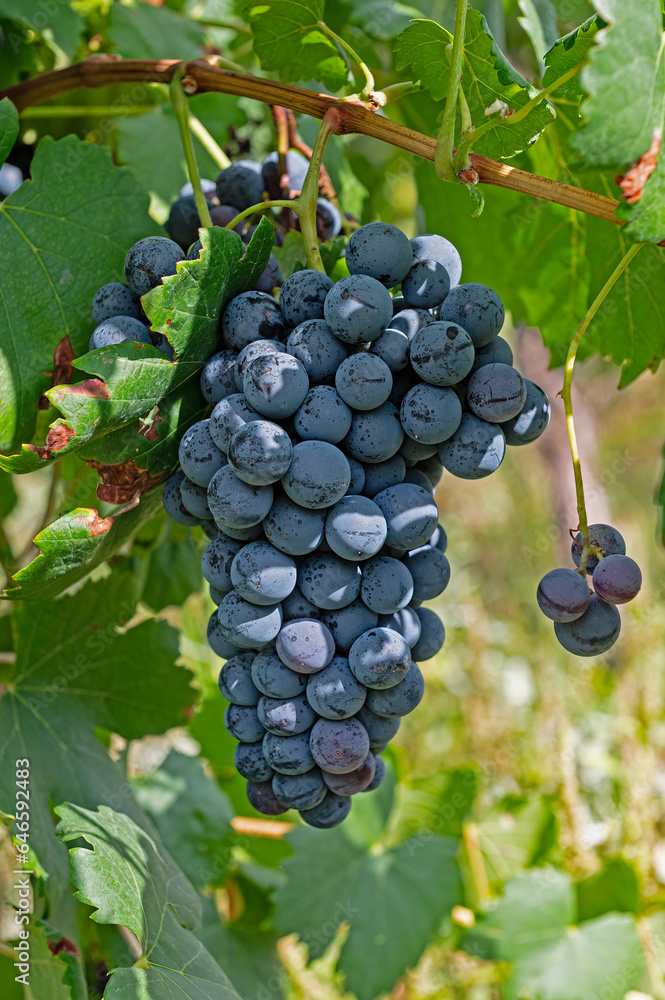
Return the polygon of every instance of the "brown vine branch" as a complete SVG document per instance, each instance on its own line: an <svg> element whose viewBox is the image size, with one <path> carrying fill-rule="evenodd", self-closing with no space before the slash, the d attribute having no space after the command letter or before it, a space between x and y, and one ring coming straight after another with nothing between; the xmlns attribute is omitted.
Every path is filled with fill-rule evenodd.
<svg viewBox="0 0 665 1000"><path fill-rule="evenodd" d="M312 149L302 138L298 133L296 121L292 111L289 109L288 114L289 146L304 155L307 159L311 160L312 154ZM326 167L322 163L320 175L319 189L322 196L337 203L337 195Z"/></svg>
<svg viewBox="0 0 665 1000"><path fill-rule="evenodd" d="M336 106L340 116L339 134L365 134L433 162L435 157L436 140L376 114L361 103L339 102L334 98L281 82L225 70L201 58L185 64L185 73L197 92L219 92L253 98L267 104L289 108L293 111L321 119L331 106ZM20 111L31 106L79 88L97 88L125 83L170 83L177 67L182 64L177 60L125 60L106 56L93 57L63 69L52 71L0 91L0 97L9 97ZM508 165L471 153L470 160L482 183L495 185L578 210L605 220L621 224L614 214L619 202L597 193L538 176Z"/></svg>

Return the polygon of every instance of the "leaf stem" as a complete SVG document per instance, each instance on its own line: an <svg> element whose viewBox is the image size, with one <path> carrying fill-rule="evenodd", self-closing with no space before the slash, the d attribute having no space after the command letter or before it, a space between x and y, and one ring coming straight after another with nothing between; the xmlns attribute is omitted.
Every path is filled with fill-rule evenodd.
<svg viewBox="0 0 665 1000"><path fill-rule="evenodd" d="M464 46L468 0L457 0L453 43L446 102L437 141L434 163L437 176L443 180L457 182L457 176L452 164L455 139L458 93L461 83L463 64Z"/></svg>
<svg viewBox="0 0 665 1000"><path fill-rule="evenodd" d="M158 105L154 104L138 105L133 106L119 104L115 105L61 105L29 107L20 112L21 118L26 119L88 117L125 117L142 115L154 110Z"/></svg>
<svg viewBox="0 0 665 1000"><path fill-rule="evenodd" d="M358 67L362 73L365 79L365 87L362 94L368 96L374 92L375 86L375 82L372 72L355 51L347 42L333 31L322 21L318 21L316 27L338 44L349 56Z"/></svg>
<svg viewBox="0 0 665 1000"><path fill-rule="evenodd" d="M202 228L212 228L212 222L208 206L201 186L199 170L194 151L190 130L190 113L186 95L181 85L184 69L184 65L180 64L173 76L170 85L170 97L178 124L190 181L192 185L196 206Z"/></svg>
<svg viewBox="0 0 665 1000"><path fill-rule="evenodd" d="M215 29L231 30L237 33L247 34L251 34L251 28L241 22L237 22L229 20L201 18L192 18L192 22L211 28Z"/></svg>
<svg viewBox="0 0 665 1000"><path fill-rule="evenodd" d="M402 97L414 92L422 90L422 86L419 81L407 81L386 86L384 89L376 93L377 103L382 107L394 102Z"/></svg>
<svg viewBox="0 0 665 1000"><path fill-rule="evenodd" d="M265 211L271 208L282 207L295 208L296 202L283 199L278 199L274 200L267 200L251 206L241 212L228 223L225 228L230 229L234 229L237 224L253 214Z"/></svg>
<svg viewBox="0 0 665 1000"><path fill-rule="evenodd" d="M644 244L633 244L624 255L590 306L572 338L568 351L565 364L563 385L560 395L564 404L568 437L575 481L578 516L578 530L582 538L583 550L578 570L584 576L589 555L595 550L589 536L588 523L580 458L575 428L572 401L572 380L578 350L583 336L598 311L617 281Z"/></svg>
<svg viewBox="0 0 665 1000"><path fill-rule="evenodd" d="M220 168L225 169L231 165L231 161L210 133L196 116L189 112L188 120L189 129Z"/></svg>
<svg viewBox="0 0 665 1000"><path fill-rule="evenodd" d="M316 222L316 213L319 190L319 181L325 147L339 122L337 112L333 108L323 118L312 152L308 169L301 193L295 204L295 210L299 218L305 249L308 268L326 273L320 253Z"/></svg>

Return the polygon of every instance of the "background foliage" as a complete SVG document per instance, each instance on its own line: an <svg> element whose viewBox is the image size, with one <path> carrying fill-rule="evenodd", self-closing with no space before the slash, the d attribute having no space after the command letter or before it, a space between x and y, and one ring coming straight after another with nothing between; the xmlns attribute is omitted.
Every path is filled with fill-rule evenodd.
<svg viewBox="0 0 665 1000"><path fill-rule="evenodd" d="M163 87L146 84L79 91L18 115L8 100L0 103L0 154L33 178L0 204L0 468L0 561L9 599L0 608L0 809L14 813L14 758L32 758L33 972L30 998L161 997L345 1000L514 997L550 1000L620 1000L630 991L665 997L664 705L662 679L664 577L653 506L664 414L658 365L665 352L663 250L645 246L612 292L582 343L587 357L575 396L592 520L617 523L645 574L643 595L625 611L623 642L599 663L571 663L534 607L536 580L565 556L576 515L560 402L561 363L576 325L633 238L654 243L665 237L665 191L660 160L637 203L621 207L625 228L504 189L484 187L485 210L478 219L465 187L441 184L431 164L365 136L332 139L324 159L345 209L362 222L381 217L409 233L440 231L460 247L466 277L494 286L511 313L507 333L524 374L545 386L554 400L553 426L528 455L514 449L498 477L480 484L443 480L437 498L450 543L454 582L437 604L449 631L442 654L425 664L427 697L399 732L385 785L356 803L344 828L324 833L300 826L281 839L252 836L236 817L255 817L236 773L204 627L211 609L198 572L203 540L161 515L159 477L174 467L181 431L202 416L195 374L214 343L214 315L262 267L270 245L262 227L242 265L240 240L229 232L212 230L208 253L151 294L148 309L155 328L175 309L170 335L180 350L177 367L152 348L118 350L110 371L83 354L91 329L88 301L101 282L120 279L125 251L138 237L158 232L187 174L175 119ZM109 0L0 0L0 88L91 55L185 59L216 52L249 71L344 95L361 87L342 49L316 25L321 19L359 53L382 86L417 78L423 86L384 108L388 118L435 136L445 99L454 5L448 0L341 0L113 2ZM487 0L469 13L463 75L472 123L486 129L474 150L550 178L618 197L616 178L647 150L664 117L662 10L658 0ZM261 157L275 147L270 107L249 99L207 93L191 98L190 109L227 155ZM11 831L2 839L5 886L0 982L9 1000L24 994L14 982ZM484 114L496 99L525 114L516 122ZM66 379L56 350L67 335L76 361ZM210 143L196 146L201 172L216 176ZM279 254L284 271L297 265L297 239ZM299 133L311 145L317 123L302 118ZM586 60L582 71L557 87L556 81ZM76 431L61 449L63 427Z"/></svg>

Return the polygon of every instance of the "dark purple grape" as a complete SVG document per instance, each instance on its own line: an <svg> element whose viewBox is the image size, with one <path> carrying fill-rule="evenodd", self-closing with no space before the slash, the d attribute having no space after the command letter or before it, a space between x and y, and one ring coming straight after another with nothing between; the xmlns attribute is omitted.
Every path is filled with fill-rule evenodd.
<svg viewBox="0 0 665 1000"><path fill-rule="evenodd" d="M602 551L604 556L615 555L625 555L626 551L625 541L621 535L616 529L609 525L600 523L589 525L588 530L591 543ZM577 534L572 544L571 549L572 558L576 565L580 565L583 546L581 535ZM590 576L598 564L598 557L592 553L587 560L586 571Z"/></svg>
<svg viewBox="0 0 665 1000"><path fill-rule="evenodd" d="M641 587L642 575L638 564L630 557L620 554L613 554L605 557L601 560L593 571L592 580L595 592L601 599L612 604L623 604L633 599L638 593Z"/></svg>
<svg viewBox="0 0 665 1000"><path fill-rule="evenodd" d="M582 576L576 571L566 568L558 568L547 573L539 583L537 593L537 603L542 612L553 621L562 622L573 621L580 617L588 608L591 594L588 585Z"/></svg>

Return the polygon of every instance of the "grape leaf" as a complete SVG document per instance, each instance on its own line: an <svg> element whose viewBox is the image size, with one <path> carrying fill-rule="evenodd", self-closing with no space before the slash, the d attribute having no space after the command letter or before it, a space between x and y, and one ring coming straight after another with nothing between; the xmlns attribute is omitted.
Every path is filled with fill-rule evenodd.
<svg viewBox="0 0 665 1000"><path fill-rule="evenodd" d="M605 26L605 22L595 14L566 35L556 41L544 56L544 61L546 68L542 82L544 87L548 87L575 67L586 61L589 52L594 44L598 30ZM576 76L551 93L551 100L556 101L565 99L567 103L577 104L584 93Z"/></svg>
<svg viewBox="0 0 665 1000"><path fill-rule="evenodd" d="M650 147L656 130L662 130L665 107L665 61L663 57L663 15L660 0L643 0L637 17L631 5L619 0L595 0L596 10L610 25L597 34L595 46L589 55L589 65L582 70L581 82L590 96L582 105L584 125L571 139L571 144L584 158L586 163L612 167L628 165L638 160Z"/></svg>
<svg viewBox="0 0 665 1000"><path fill-rule="evenodd" d="M577 899L580 920L592 919L612 911L619 912L638 912L640 892L639 882L635 867L620 856L607 861L601 869L577 884Z"/></svg>
<svg viewBox="0 0 665 1000"><path fill-rule="evenodd" d="M380 849L352 843L343 830L317 831L299 828L287 837L296 853L283 863L288 881L275 895L274 924L280 933L297 932L310 947L313 955L319 956L333 937L339 923L344 920L350 922L350 931L339 965L346 978L347 987L361 1000L368 1000L391 989L408 967L415 965L434 932L459 899L459 876L455 858L459 842L433 834L411 838L393 849Z"/></svg>
<svg viewBox="0 0 665 1000"><path fill-rule="evenodd" d="M254 38L254 50L264 70L278 72L283 81L316 80L321 82L332 91L338 91L347 82L348 68L336 43L316 26L324 17L324 0L268 0L258 3L252 0L244 7L248 15Z"/></svg>
<svg viewBox="0 0 665 1000"><path fill-rule="evenodd" d="M281 996L281 990L268 992L273 983L279 984L283 981L284 971L276 952L278 936L275 932L254 927L238 926L238 921L227 925L220 916L213 898L203 898L203 927L197 935L209 952L214 955L229 976L233 985L243 997L267 1000Z"/></svg>
<svg viewBox="0 0 665 1000"><path fill-rule="evenodd" d="M158 612L169 606L181 606L192 593L200 591L202 584L200 551L192 544L191 539L176 541L164 540L161 536L150 555L142 596L143 602L154 611ZM168 525L170 530L180 531L180 527Z"/></svg>
<svg viewBox="0 0 665 1000"><path fill-rule="evenodd" d="M127 511L101 518L95 508L78 508L61 516L39 532L33 541L40 552L29 564L14 575L11 586L6 589L2 596L13 600L34 601L52 599L86 576L95 568L116 554L142 524L163 512L161 485L142 495L140 502Z"/></svg>
<svg viewBox="0 0 665 1000"><path fill-rule="evenodd" d="M166 335L175 350L176 361L172 362L150 345L128 342L92 351L75 360L76 369L94 377L77 384L57 386L46 393L64 417L52 423L44 447L24 444L20 453L0 459L0 467L11 472L27 472L43 466L45 462L61 458L147 414L167 395L194 377L202 365L217 347L219 315L233 296L253 286L266 266L274 238L274 231L267 219L262 219L247 248L236 233L220 227L200 231L203 247L199 260L178 262L177 274L164 279L163 283L143 296L142 301L153 329Z"/></svg>
<svg viewBox="0 0 665 1000"><path fill-rule="evenodd" d="M500 883L535 861L552 821L552 807L546 798L535 798L525 801L508 801L497 804L477 825L479 845L482 852L490 882Z"/></svg>
<svg viewBox="0 0 665 1000"><path fill-rule="evenodd" d="M130 244L156 230L147 213L148 201L127 168L113 167L110 149L69 136L56 142L47 136L40 142L32 162L32 177L0 204L0 269L14 278L0 289L0 356L0 447L7 449L31 438L35 425L38 398L50 385L56 347L67 334L76 354L85 349L92 329L88 306L95 291L105 282L122 278L123 261Z"/></svg>
<svg viewBox="0 0 665 1000"><path fill-rule="evenodd" d="M230 823L233 813L229 800L214 780L206 774L201 761L172 750L158 768L149 774L137 774L132 781L134 795L139 804L152 819L164 845L195 888L201 890L208 886L223 884L226 878L234 836Z"/></svg>
<svg viewBox="0 0 665 1000"><path fill-rule="evenodd" d="M114 48L124 59L147 58L160 59L165 57L181 59L195 59L202 56L205 39L204 31L197 23L165 7L140 2L129 5L112 3L109 15L109 25L106 35Z"/></svg>
<svg viewBox="0 0 665 1000"><path fill-rule="evenodd" d="M106 727L130 740L179 725L194 696L188 671L174 665L179 653L177 631L162 621L147 621L119 633L135 613L136 599L131 575L117 572L99 583L89 583L71 598L20 605L14 612L16 662L4 668L4 686L0 704L0 808L12 813L15 805L15 759L24 757L30 760L31 815L30 844L52 883L61 888L67 884L66 857L54 838L50 804L69 799L91 807L101 802L120 808L142 824L147 823L134 801L120 765L112 761L95 736L95 726Z"/></svg>
<svg viewBox="0 0 665 1000"><path fill-rule="evenodd" d="M469 106L472 123L476 128L487 123L486 110L498 100L516 110L527 104L536 93L528 83L510 64L495 42L484 16L474 9L469 9L465 35L462 84ZM436 22L424 19L412 23L398 38L395 44L396 65L399 70L408 68L437 101L446 97L449 74L447 47L454 37ZM548 101L542 101L517 124L512 124L509 116L503 120L496 114L491 120L494 126L473 147L474 152L497 159L511 157L528 146L556 116Z"/></svg>
<svg viewBox="0 0 665 1000"><path fill-rule="evenodd" d="M69 853L72 877L78 900L95 908L92 918L98 922L125 926L135 933L142 947L142 958L134 967L113 970L106 994L118 1000L137 1000L141 997L179 996L186 1000L241 1000L224 973L192 932L199 922L199 901L183 874L169 857L164 855L154 837L136 825L130 817L102 805L96 812L66 804L55 808L60 820L56 831L64 842L83 838L92 848L72 848Z"/></svg>
<svg viewBox="0 0 665 1000"><path fill-rule="evenodd" d="M51 1000L86 1000L87 994L83 972L80 961L76 956L64 950L53 954L49 947L50 940L58 941L58 937L48 933L47 928L40 924L34 924L29 927L30 939L30 992L33 997L47 997Z"/></svg>
<svg viewBox="0 0 665 1000"><path fill-rule="evenodd" d="M68 3L61 2L47 3L42 0L0 0L0 17L8 17L23 23L62 50L69 56L73 55L79 43L84 26L84 22L79 13L72 9Z"/></svg>
<svg viewBox="0 0 665 1000"><path fill-rule="evenodd" d="M402 3L397 0L351 0L352 8L349 17L349 22L359 26L367 35L387 42L403 31L412 19L418 19L421 13L418 9L408 4Z"/></svg>
<svg viewBox="0 0 665 1000"><path fill-rule="evenodd" d="M4 162L13 147L19 132L19 118L17 109L11 101L7 98L3 98L0 102L0 165Z"/></svg>

